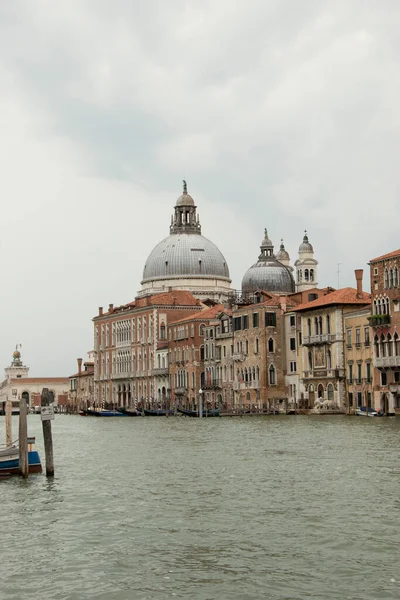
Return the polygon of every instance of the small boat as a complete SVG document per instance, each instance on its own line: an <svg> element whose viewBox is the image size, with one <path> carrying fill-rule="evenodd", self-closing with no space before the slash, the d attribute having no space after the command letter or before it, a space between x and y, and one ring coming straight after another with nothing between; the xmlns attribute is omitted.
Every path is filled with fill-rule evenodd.
<svg viewBox="0 0 400 600"><path fill-rule="evenodd" d="M219 417L220 415L220 410L218 409L212 409L210 410L203 410L202 412L202 416L205 417ZM198 411L194 410L188 410L177 408L177 411L182 414L186 416L193 417L199 417L199 415Z"/></svg>
<svg viewBox="0 0 400 600"><path fill-rule="evenodd" d="M134 410L130 410L123 407L119 407L121 408L117 408L117 411L122 413L123 415L131 417L139 417L143 415L139 412Z"/></svg>
<svg viewBox="0 0 400 600"><path fill-rule="evenodd" d="M89 409L85 409L87 410L81 412L83 412L87 414L81 416L109 417L123 417L127 416L127 415L117 410L111 410L103 409L99 410Z"/></svg>
<svg viewBox="0 0 400 600"><path fill-rule="evenodd" d="M143 412L145 416L151 416L155 417L160 416L166 416L168 411L168 415L172 416L175 413L171 410L167 411L168 410L160 409L143 409Z"/></svg>
<svg viewBox="0 0 400 600"><path fill-rule="evenodd" d="M367 411L367 407L365 406L361 406L356 409L355 414L358 416L362 416L367 417L365 416L372 417L376 417L383 416L383 411L377 411L374 409L370 407L368 407L368 413Z"/></svg>
<svg viewBox="0 0 400 600"><path fill-rule="evenodd" d="M0 476L19 475L19 447L14 444L6 448L0 450ZM28 437L28 473L42 473L42 467L38 451L34 447L35 441L35 437Z"/></svg>

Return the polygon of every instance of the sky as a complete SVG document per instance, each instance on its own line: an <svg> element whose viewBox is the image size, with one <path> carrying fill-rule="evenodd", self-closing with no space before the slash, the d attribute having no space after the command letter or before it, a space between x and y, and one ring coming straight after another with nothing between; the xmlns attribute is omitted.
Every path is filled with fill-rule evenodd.
<svg viewBox="0 0 400 600"><path fill-rule="evenodd" d="M135 0L16 0L0 3L0 212L1 318L0 367L9 365L16 344L22 344L22 356L32 376L68 376L76 371L76 357L85 357L93 344L93 318L100 307L132 301L139 290L143 266L152 248L167 235L173 207L185 180L198 208L203 234L217 244L227 260L235 289L239 289L244 272L257 260L265 226L276 248L282 237L293 262L306 228L318 262L319 286L339 286L355 285L354 268L364 268L364 289L369 290L369 260L400 247L398 228L400 131L400 3L396 0L217 0Z"/></svg>

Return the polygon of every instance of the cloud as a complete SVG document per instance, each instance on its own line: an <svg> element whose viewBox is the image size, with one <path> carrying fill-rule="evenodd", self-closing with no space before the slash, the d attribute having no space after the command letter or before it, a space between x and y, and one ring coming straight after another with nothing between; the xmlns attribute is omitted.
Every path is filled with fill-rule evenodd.
<svg viewBox="0 0 400 600"><path fill-rule="evenodd" d="M3 170L0 187L2 210L3 332L3 364L17 341L22 341L34 372L54 375L74 370L74 358L92 347L91 319L98 305L132 300L139 287L143 265L152 247L168 234L169 216L184 177L199 207L204 234L219 245L228 262L235 287L239 287L244 272L256 259L265 225L277 247L282 236L293 260L306 227L318 258L320 285L337 285L337 263L341 263L341 285L353 285L353 268L367 267L368 259L399 247L397 227L399 128L398 98L400 89L398 32L400 8L397 2L374 3L337 1L267 2L263 0L147 2L76 0L61 4L45 0L15 0L0 6L0 154Z"/></svg>

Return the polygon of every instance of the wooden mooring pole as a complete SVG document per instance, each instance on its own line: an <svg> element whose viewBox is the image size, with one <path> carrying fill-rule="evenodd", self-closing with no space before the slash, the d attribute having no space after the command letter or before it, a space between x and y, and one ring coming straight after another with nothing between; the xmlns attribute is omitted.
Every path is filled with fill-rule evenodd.
<svg viewBox="0 0 400 600"><path fill-rule="evenodd" d="M27 427L27 405L25 397L22 397L20 401L19 426L19 473L22 477L27 478L29 470L28 457Z"/></svg>
<svg viewBox="0 0 400 600"><path fill-rule="evenodd" d="M54 465L53 448L52 437L51 420L54 419L54 414L50 407L50 401L54 399L53 395L47 388L43 388L41 396L41 414L44 444L46 468L46 477L54 477ZM53 408L52 404L51 408Z"/></svg>
<svg viewBox="0 0 400 600"><path fill-rule="evenodd" d="M6 448L12 445L12 401L7 399L5 406L5 416L6 416L5 420L6 434Z"/></svg>

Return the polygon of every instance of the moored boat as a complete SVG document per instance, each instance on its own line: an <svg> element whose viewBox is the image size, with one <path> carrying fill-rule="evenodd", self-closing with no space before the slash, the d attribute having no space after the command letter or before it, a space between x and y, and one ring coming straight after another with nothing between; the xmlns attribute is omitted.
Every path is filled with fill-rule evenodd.
<svg viewBox="0 0 400 600"><path fill-rule="evenodd" d="M167 411L168 410L162 409L143 409L143 412L145 416L155 416L153 417L160 416L166 416L168 411L168 416L169 415L171 416L175 413L171 410Z"/></svg>
<svg viewBox="0 0 400 600"><path fill-rule="evenodd" d="M4 476L11 475L19 475L19 448L15 443L11 446L0 450L0 475ZM28 437L28 473L42 473L42 467L40 457L38 452L35 448L35 437Z"/></svg>
<svg viewBox="0 0 400 600"><path fill-rule="evenodd" d="M218 409L212 409L210 410L203 410L202 412L202 416L205 417L219 417L220 415L220 410ZM177 408L177 411L182 414L186 416L193 417L199 417L199 415L198 411L194 410L188 410Z"/></svg>
<svg viewBox="0 0 400 600"><path fill-rule="evenodd" d="M372 417L376 417L383 416L383 412L381 411L377 411L374 409L370 407L368 407L368 413L367 411L367 407L365 406L361 406L356 409L355 414L358 416L362 416L367 417L365 416Z"/></svg>
<svg viewBox="0 0 400 600"><path fill-rule="evenodd" d="M117 410L111 410L103 409L99 410L89 409L85 409L87 410L81 412L83 412L87 414L81 416L109 417L122 417L127 416L127 415Z"/></svg>
<svg viewBox="0 0 400 600"><path fill-rule="evenodd" d="M126 416L133 417L138 417L143 415L139 412L134 410L130 410L123 407L121 407L116 409L118 410L116 411L120 412Z"/></svg>

